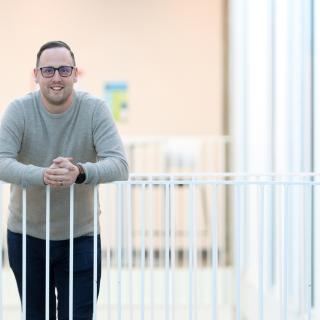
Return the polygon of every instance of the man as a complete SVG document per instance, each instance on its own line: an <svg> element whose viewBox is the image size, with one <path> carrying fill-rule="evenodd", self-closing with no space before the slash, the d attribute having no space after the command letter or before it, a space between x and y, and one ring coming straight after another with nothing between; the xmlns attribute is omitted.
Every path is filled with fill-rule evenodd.
<svg viewBox="0 0 320 320"><path fill-rule="evenodd" d="M46 185L51 186L50 233L50 319L56 319L56 311L60 320L69 319L69 186L75 183L74 192L74 262L73 319L92 319L93 307L93 189L96 184L118 180L126 180L128 176L128 167L122 143L107 106L104 102L86 93L74 91L74 84L77 80L77 69L73 52L67 44L61 41L52 41L43 45L38 52L34 78L40 89L12 102L8 107L2 120L0 131L0 180L11 183L11 194L8 223L8 247L9 261L17 282L20 298L22 297L22 190L25 186L27 193L27 277L26 312L28 320L45 320L45 263ZM98 237L98 281L97 286L99 291L101 267L100 237Z"/></svg>

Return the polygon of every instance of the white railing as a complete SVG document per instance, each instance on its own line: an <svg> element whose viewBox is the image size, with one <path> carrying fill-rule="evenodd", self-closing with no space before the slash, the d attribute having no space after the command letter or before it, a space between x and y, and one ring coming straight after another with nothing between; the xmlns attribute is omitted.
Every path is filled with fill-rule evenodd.
<svg viewBox="0 0 320 320"><path fill-rule="evenodd" d="M202 174L132 174L129 181L100 186L100 200L103 213L100 217L102 246L102 279L98 304L94 304L94 319L137 319L225 319L305 319L312 319L312 213L314 209L314 196L319 184L317 174L263 174L206 173ZM46 263L46 320L49 319L49 245L50 187L46 191ZM23 290L22 315L25 320L26 290L26 234L27 200L25 189L23 195ZM97 232L98 228L97 205L98 187L95 187L94 198L94 281L93 300L97 302ZM73 270L73 186L70 190L70 270ZM3 296L4 287L1 280L0 319L9 319L5 314L7 304ZM73 276L70 271L69 319L72 319ZM1 278L7 268L1 264Z"/></svg>
<svg viewBox="0 0 320 320"><path fill-rule="evenodd" d="M136 172L201 172L223 172L228 170L227 166L230 155L232 140L230 136L218 135L171 135L139 136L130 136L123 137L125 147L131 171Z"/></svg>

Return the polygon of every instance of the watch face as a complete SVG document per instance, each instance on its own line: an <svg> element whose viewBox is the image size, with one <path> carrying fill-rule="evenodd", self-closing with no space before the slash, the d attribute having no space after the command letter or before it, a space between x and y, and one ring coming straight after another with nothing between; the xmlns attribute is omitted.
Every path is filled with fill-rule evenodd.
<svg viewBox="0 0 320 320"><path fill-rule="evenodd" d="M76 184L80 184L84 182L86 177L85 174L79 174L75 182Z"/></svg>

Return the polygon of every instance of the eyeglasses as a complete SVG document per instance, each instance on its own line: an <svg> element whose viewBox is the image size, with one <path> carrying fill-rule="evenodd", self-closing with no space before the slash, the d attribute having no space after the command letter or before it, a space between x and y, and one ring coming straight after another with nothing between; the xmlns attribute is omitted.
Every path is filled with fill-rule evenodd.
<svg viewBox="0 0 320 320"><path fill-rule="evenodd" d="M44 78L50 78L54 76L56 70L58 70L60 76L63 77L67 77L71 76L72 72L74 68L73 66L61 66L57 68L50 66L46 67L41 67L37 69L40 69L41 73Z"/></svg>

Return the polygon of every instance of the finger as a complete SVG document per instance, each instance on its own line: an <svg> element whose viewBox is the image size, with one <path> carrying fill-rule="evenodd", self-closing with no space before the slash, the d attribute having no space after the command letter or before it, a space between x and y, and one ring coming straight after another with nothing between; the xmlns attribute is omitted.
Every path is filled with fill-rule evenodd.
<svg viewBox="0 0 320 320"><path fill-rule="evenodd" d="M51 164L49 168L54 169L56 169L60 167L56 164L54 163L52 164Z"/></svg>
<svg viewBox="0 0 320 320"><path fill-rule="evenodd" d="M71 185L70 181L68 180L63 181L61 180L54 180L46 179L46 184L54 187L67 187Z"/></svg>
<svg viewBox="0 0 320 320"><path fill-rule="evenodd" d="M72 161L74 159L71 157L59 157L53 160L54 163L59 163L66 160L68 161Z"/></svg>
<svg viewBox="0 0 320 320"><path fill-rule="evenodd" d="M65 168L71 171L75 170L76 168L76 166L68 159L66 158L60 161L60 160L55 161L55 159L53 165L55 165L61 168Z"/></svg>
<svg viewBox="0 0 320 320"><path fill-rule="evenodd" d="M62 176L65 175L69 173L69 170L66 168L62 168L58 167L60 168L50 168L46 170L46 173L49 175L55 176L58 175Z"/></svg>
<svg viewBox="0 0 320 320"><path fill-rule="evenodd" d="M53 160L54 163L58 163L62 161L63 161L63 157L58 157Z"/></svg>
<svg viewBox="0 0 320 320"><path fill-rule="evenodd" d="M46 179L46 184L54 187L59 187L61 183L59 181L49 180L51 179Z"/></svg>
<svg viewBox="0 0 320 320"><path fill-rule="evenodd" d="M54 186L58 186L65 181L69 181L69 178L65 175L52 175L51 176L50 171L48 168L44 174L44 182L48 185ZM55 169L54 171L56 171Z"/></svg>
<svg viewBox="0 0 320 320"><path fill-rule="evenodd" d="M61 182L64 183L64 180L62 179L57 179L49 177L46 178L46 179L50 184L59 185Z"/></svg>
<svg viewBox="0 0 320 320"><path fill-rule="evenodd" d="M68 180L69 178L69 177L65 172L61 172L60 170L60 174L57 173L57 169L52 169L48 169L44 176L49 179L52 180L56 180L54 181L61 180ZM67 171L68 174L70 172L66 170L68 169L62 169ZM52 174L52 170L53 170L54 174Z"/></svg>

